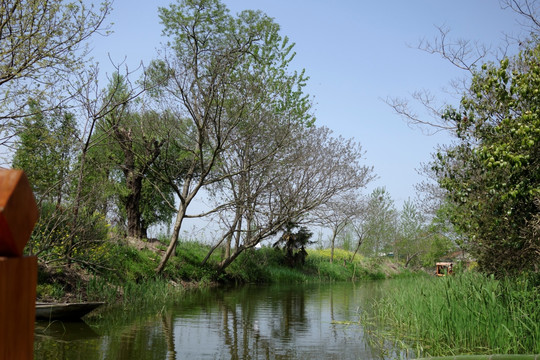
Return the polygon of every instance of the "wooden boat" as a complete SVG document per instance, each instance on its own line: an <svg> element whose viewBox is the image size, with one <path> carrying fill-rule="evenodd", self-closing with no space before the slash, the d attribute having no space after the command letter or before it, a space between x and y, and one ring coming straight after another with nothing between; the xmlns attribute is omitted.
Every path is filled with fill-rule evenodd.
<svg viewBox="0 0 540 360"><path fill-rule="evenodd" d="M104 304L103 302L85 302L83 303L36 303L36 319L49 320L54 320L58 319L67 320L78 320L98 307Z"/></svg>

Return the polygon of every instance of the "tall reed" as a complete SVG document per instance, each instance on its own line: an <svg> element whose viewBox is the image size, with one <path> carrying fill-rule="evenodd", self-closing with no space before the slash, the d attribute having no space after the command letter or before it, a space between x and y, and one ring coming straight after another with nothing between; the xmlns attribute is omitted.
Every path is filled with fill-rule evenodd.
<svg viewBox="0 0 540 360"><path fill-rule="evenodd" d="M498 280L475 273L467 273L450 277L403 279L397 280L381 301L375 304L375 319L397 339L404 341L414 348L418 354L425 356L436 356L466 354L484 354L488 353L511 354L540 353L540 290L528 282L526 278Z"/></svg>

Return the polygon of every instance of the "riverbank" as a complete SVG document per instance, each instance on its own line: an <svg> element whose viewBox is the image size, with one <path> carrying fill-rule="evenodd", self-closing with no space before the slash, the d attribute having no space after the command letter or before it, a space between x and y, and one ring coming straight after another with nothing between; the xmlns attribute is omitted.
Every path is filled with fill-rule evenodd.
<svg viewBox="0 0 540 360"><path fill-rule="evenodd" d="M152 242L131 240L124 243L111 245L104 250L100 262L95 264L83 264L75 263L70 266L55 267L40 265L38 276L37 301L65 301L69 302L92 301L103 301L108 303L137 304L144 302L166 301L191 288L234 284L257 283L293 283L347 281L355 281L369 279L382 279L410 275L409 271L390 258L366 258L341 249L335 249L333 262L330 261L330 249L321 250L309 249L304 265L294 268L287 266L282 251L269 247L247 250L221 274L216 270L222 254L218 249L205 265L200 265L211 247L197 242L180 242L177 248L176 256L172 257L161 275L156 276L154 271L165 246L158 242Z"/></svg>

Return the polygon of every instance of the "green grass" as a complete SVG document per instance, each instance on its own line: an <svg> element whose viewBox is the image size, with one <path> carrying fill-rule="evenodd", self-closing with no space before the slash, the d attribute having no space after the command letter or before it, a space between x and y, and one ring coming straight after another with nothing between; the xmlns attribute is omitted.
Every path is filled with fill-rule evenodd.
<svg viewBox="0 0 540 360"><path fill-rule="evenodd" d="M395 338L406 343L423 356L441 356L465 354L521 354L540 353L540 289L525 278L499 280L476 273L465 273L450 277L439 278L431 277L408 279L399 279L380 302L376 303L374 320Z"/></svg>
<svg viewBox="0 0 540 360"><path fill-rule="evenodd" d="M303 266L292 268L286 266L280 251L270 247L264 247L258 250L249 250L243 253L226 271L226 277L237 283L277 283L281 282L294 283L327 281L350 281L380 279L396 276L404 271L392 262L391 266L387 259L366 259L359 255L351 262L352 253L341 249L334 249L334 261L330 263L330 249L318 250L308 249L308 255Z"/></svg>
<svg viewBox="0 0 540 360"><path fill-rule="evenodd" d="M51 276L38 285L38 293L49 298L61 298L65 289L76 289L70 293L75 293L81 300L104 301L108 303L133 304L141 304L164 301L182 291L187 283L202 287L217 283L237 284L254 283L293 283L341 281L354 281L366 279L380 279L395 276L403 269L396 270L396 266L383 259L367 259L357 254L354 261L350 261L353 253L336 248L334 255L334 262L330 263L330 250L308 250L308 255L304 265L293 268L287 267L282 251L269 247L245 250L222 274L217 271L217 265L221 260L223 249L217 249L204 266L200 265L210 249L209 245L193 242L181 242L177 246L175 255L170 258L161 276L156 276L155 270L161 259L161 253L147 249L139 250L130 245L118 243L108 245L107 256L100 271L87 270L81 281L74 279L69 287ZM78 272L74 269L70 274Z"/></svg>

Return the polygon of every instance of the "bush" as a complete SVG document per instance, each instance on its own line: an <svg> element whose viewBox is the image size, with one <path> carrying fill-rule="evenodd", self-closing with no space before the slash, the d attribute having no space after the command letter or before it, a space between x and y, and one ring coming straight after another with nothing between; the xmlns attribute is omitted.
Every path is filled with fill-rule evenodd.
<svg viewBox="0 0 540 360"><path fill-rule="evenodd" d="M73 216L73 208L57 206L52 203L44 202L40 208L40 217L35 227L26 249L29 254L37 255L42 263L55 263L59 265L72 261L91 266L106 263L110 252L108 241L108 230L109 226L103 215L97 212L87 213L82 209L76 222Z"/></svg>

